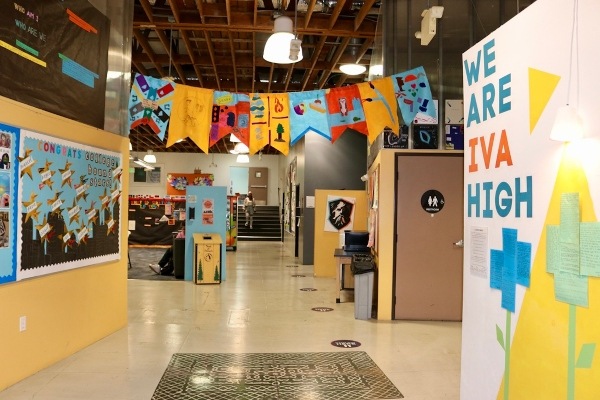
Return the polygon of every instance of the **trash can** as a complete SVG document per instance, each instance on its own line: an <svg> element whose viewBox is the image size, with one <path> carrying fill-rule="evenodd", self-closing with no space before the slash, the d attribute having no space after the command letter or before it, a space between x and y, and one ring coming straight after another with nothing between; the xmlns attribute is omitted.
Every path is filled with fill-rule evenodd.
<svg viewBox="0 0 600 400"><path fill-rule="evenodd" d="M194 247L194 274L193 279L196 284L217 284L221 283L221 255L222 241L221 236L217 233L193 233Z"/></svg>
<svg viewBox="0 0 600 400"><path fill-rule="evenodd" d="M355 315L355 319L360 319L365 320L371 318L372 310L374 272L375 268L372 256L367 254L357 254L352 256L351 269L354 276L354 293Z"/></svg>
<svg viewBox="0 0 600 400"><path fill-rule="evenodd" d="M173 257L174 275L176 279L184 279L185 269L185 238L174 238L173 241Z"/></svg>

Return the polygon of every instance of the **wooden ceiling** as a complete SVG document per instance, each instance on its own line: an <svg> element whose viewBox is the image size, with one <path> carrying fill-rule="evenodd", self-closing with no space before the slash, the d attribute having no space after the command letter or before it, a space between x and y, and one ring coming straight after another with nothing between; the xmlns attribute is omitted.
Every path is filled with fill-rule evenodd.
<svg viewBox="0 0 600 400"><path fill-rule="evenodd" d="M289 92L322 89L363 82L368 75L347 76L338 69L342 63L359 63L369 67L376 38L380 0L339 0L335 1L317 0L135 0L133 26L132 71L159 78L172 77L175 83L218 90L244 93L263 92ZM303 60L293 64L271 64L262 58L264 46L273 29L274 16L283 14L293 19L298 38L302 40ZM163 142L145 125L130 131L130 137L134 151L202 153L192 141L187 140L165 148L166 138ZM228 153L234 146L227 137L209 149L209 153ZM264 154L279 154L268 146L262 150Z"/></svg>

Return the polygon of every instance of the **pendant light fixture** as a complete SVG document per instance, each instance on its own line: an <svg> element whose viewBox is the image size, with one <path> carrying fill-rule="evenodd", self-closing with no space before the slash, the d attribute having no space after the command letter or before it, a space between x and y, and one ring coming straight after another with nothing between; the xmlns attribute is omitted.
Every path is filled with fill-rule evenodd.
<svg viewBox="0 0 600 400"><path fill-rule="evenodd" d="M249 163L249 155L247 154L238 154L236 160L237 163Z"/></svg>
<svg viewBox="0 0 600 400"><path fill-rule="evenodd" d="M340 70L347 75L358 75L363 73L366 71L366 67L364 65L358 64L344 64L340 66Z"/></svg>
<svg viewBox="0 0 600 400"><path fill-rule="evenodd" d="M263 54L263 58L269 62L279 64L289 64L297 62L303 59L301 44L301 40L298 39L295 33L294 24L290 18L282 14L281 9L274 16L274 27L273 32L266 42ZM297 5L295 5L295 18L297 24Z"/></svg>
<svg viewBox="0 0 600 400"><path fill-rule="evenodd" d="M144 156L143 161L147 162L148 163L156 163L156 156L154 155L152 150L148 150L147 154Z"/></svg>

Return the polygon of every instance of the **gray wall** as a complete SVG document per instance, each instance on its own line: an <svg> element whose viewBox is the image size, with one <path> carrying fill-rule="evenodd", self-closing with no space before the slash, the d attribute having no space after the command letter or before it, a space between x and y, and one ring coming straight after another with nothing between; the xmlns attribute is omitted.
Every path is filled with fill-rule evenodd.
<svg viewBox="0 0 600 400"><path fill-rule="evenodd" d="M360 179L367 171L367 137L353 131L347 131L334 144L321 136L315 134L304 136L304 160L300 174L300 161L298 165L298 179L301 184L301 195L303 200L308 196L315 196L315 189L350 190L358 190L365 189L365 183ZM315 208L303 208L300 235L300 263L310 265L314 263Z"/></svg>

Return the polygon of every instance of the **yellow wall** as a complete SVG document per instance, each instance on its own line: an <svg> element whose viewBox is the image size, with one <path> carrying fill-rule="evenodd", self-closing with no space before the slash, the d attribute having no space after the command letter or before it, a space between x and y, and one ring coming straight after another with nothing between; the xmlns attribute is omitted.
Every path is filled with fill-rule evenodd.
<svg viewBox="0 0 600 400"><path fill-rule="evenodd" d="M327 199L328 195L350 198L355 198L355 202L353 230L367 230L367 202L366 191L348 190L315 190L315 223L314 246L314 275L320 277L336 277L337 263L333 255L340 242L340 232L328 232L323 229L325 222L327 206Z"/></svg>
<svg viewBox="0 0 600 400"><path fill-rule="evenodd" d="M392 320L393 277L394 267L393 257L395 244L394 239L395 195L394 159L394 151L381 150L369 170L369 174L373 173L375 169L379 166L379 181L377 233L377 250L376 254L377 268L377 318L380 320Z"/></svg>
<svg viewBox="0 0 600 400"><path fill-rule="evenodd" d="M0 391L5 388L66 357L125 326L127 322L127 227L121 222L121 260L6 284L0 286ZM122 153L126 162L128 154L128 139L26 106L0 96L0 122L84 144ZM19 319L22 315L27 317L27 330L19 333ZM128 181L123 179L122 199L127 199ZM121 221L127 221L127 205L121 207Z"/></svg>

